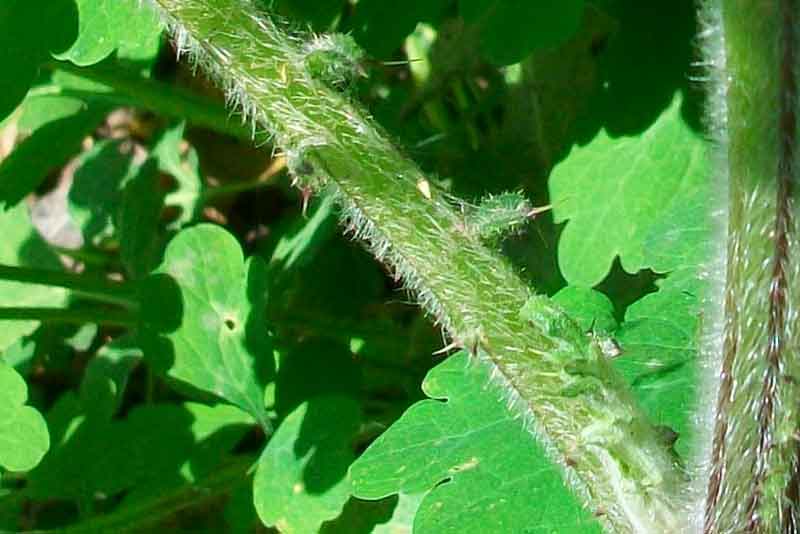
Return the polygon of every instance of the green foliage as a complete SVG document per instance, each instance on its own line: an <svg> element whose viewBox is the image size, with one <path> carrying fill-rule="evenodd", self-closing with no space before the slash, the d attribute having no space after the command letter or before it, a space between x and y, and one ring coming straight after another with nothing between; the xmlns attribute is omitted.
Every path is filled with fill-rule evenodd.
<svg viewBox="0 0 800 534"><path fill-rule="evenodd" d="M45 97L27 102L23 109L22 126L30 125L29 135L8 158L4 159L0 165L0 204L6 208L17 205L24 197L38 188L53 169L64 164L69 157L79 151L82 141L99 123L107 110L102 109L86 109L82 103L73 99L58 97ZM46 122L35 115L49 117Z"/></svg>
<svg viewBox="0 0 800 534"><path fill-rule="evenodd" d="M569 221L559 239L559 267L570 284L586 287L596 286L608 274L613 260L618 256L624 269L631 273L654 266L645 259L644 241L672 206L679 206L688 200L708 175L707 145L699 134L693 131L681 116L681 99L676 97L671 105L651 127L637 136L615 139L602 131L586 146L574 148L572 154L554 169L549 182L555 222Z"/></svg>
<svg viewBox="0 0 800 534"><path fill-rule="evenodd" d="M58 270L59 266L55 255L47 248L32 226L26 206L21 204L14 208L0 214L0 225L3 231L3 238L0 242L0 263L3 264L45 267ZM0 280L0 306L38 306L65 303L66 293L58 288L25 285L10 281ZM37 326L36 321L0 321L0 350L7 348L16 340L33 332Z"/></svg>
<svg viewBox="0 0 800 534"><path fill-rule="evenodd" d="M4 26L0 39L0 58L5 70L0 86L0 119L6 118L22 100L35 78L39 64L47 59L50 53L63 51L73 40L77 31L77 17L76 8L72 0L9 0L0 7L0 23Z"/></svg>
<svg viewBox="0 0 800 534"><path fill-rule="evenodd" d="M12 368L4 363L0 362L0 413L2 417L0 425L0 466L11 471L27 471L37 465L49 448L50 441L47 427L43 418L39 412L30 406L24 406L27 399L27 386L22 377Z"/></svg>
<svg viewBox="0 0 800 534"><path fill-rule="evenodd" d="M67 50L56 55L59 59L68 60L79 66L85 66L97 63L116 51L121 58L140 60L152 57L157 49L161 32L160 22L155 12L147 8L141 9L137 0L76 0L79 24L77 38Z"/></svg>
<svg viewBox="0 0 800 534"><path fill-rule="evenodd" d="M415 532L459 532L465 523L478 530L489 532L600 532L599 526L564 488L558 471L548 462L541 447L523 427L523 422L508 414L503 388L491 383L491 370L483 363L469 362L467 354L461 353L451 357L430 372L423 383L423 390L431 399L416 403L354 463L350 473L356 496L367 499L378 499L393 494L424 495L415 519Z"/></svg>
<svg viewBox="0 0 800 534"><path fill-rule="evenodd" d="M351 443L358 429L360 417L358 403L345 397L319 396L299 406L284 419L260 457L254 480L254 503L259 516L265 525L277 527L282 533L318 532L322 523L338 516L350 494L349 484L344 475L354 456Z"/></svg>
<svg viewBox="0 0 800 534"><path fill-rule="evenodd" d="M266 265L257 257L244 261L240 247L233 237L222 229L211 225L199 225L181 233L167 245L163 262L143 286L143 342L154 367L170 376L213 394L247 411L266 428L270 426L263 403L263 381L259 379L255 362L270 360L271 344L263 319L266 307Z"/></svg>
<svg viewBox="0 0 800 534"><path fill-rule="evenodd" d="M564 42L576 32L580 23L584 8L584 0L543 0L535 2L509 2L502 0L459 0L460 12L466 22L479 26L479 42L481 50L489 60L498 65L507 65L519 62L527 56L535 49L555 46Z"/></svg>
<svg viewBox="0 0 800 534"><path fill-rule="evenodd" d="M0 7L0 53L5 69L0 95L0 266L24 267L0 280L0 530L87 532L181 531L322 533L595 532L640 520L673 532L684 463L702 448L692 415L702 382L697 357L702 304L709 288L699 269L712 253L708 148L697 128L695 96L684 87L694 20L690 1L642 7L640 2L416 0L399 4L377 0L252 0L288 19L276 27L243 3L227 0L163 0L170 23L197 19L179 44L225 85L227 101L242 105L259 123L239 125L240 115L183 60L173 61L163 42L161 15L140 0L5 0ZM380 260L339 234L337 219ZM410 305L407 288L431 316Z"/></svg>
<svg viewBox="0 0 800 534"><path fill-rule="evenodd" d="M404 38L413 31L418 22L424 21L428 22L435 21L447 7L447 0L414 0L398 4L393 4L377 0L363 0L358 3L351 23L355 39L374 57L381 60L387 60L391 58L392 52L400 46Z"/></svg>

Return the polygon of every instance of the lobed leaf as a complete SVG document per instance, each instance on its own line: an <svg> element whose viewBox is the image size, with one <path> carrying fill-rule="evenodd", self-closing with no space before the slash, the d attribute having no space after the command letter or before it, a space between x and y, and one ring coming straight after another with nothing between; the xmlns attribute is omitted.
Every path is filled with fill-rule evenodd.
<svg viewBox="0 0 800 534"><path fill-rule="evenodd" d="M68 60L79 66L88 66L99 62L111 55L114 51L118 51L120 56L139 60L152 58L157 50L162 27L157 16L149 6L141 7L139 0L75 0L79 17L79 28L77 38L70 48L55 56L60 59Z"/></svg>
<svg viewBox="0 0 800 534"><path fill-rule="evenodd" d="M414 531L421 534L462 532L464 523L476 531L495 532L600 532L599 526L563 484L559 471L549 460L536 440L506 408L505 391L491 380L491 371L488 365L479 361L469 362L467 354L459 353L430 371L423 384L423 390L431 399L415 404L353 463L350 473L354 493L358 498L379 499L396 493L409 494L425 493L416 516Z"/></svg>
<svg viewBox="0 0 800 534"><path fill-rule="evenodd" d="M22 377L11 367L0 360L0 467L12 471L27 471L35 467L46 453L50 445L50 440L47 426L43 417L36 409L25 405L27 398L27 387Z"/></svg>
<svg viewBox="0 0 800 534"><path fill-rule="evenodd" d="M568 221L560 237L558 248L560 270L570 284L585 287L595 286L606 276L615 257L619 256L623 268L630 274L653 266L644 253L644 243L654 226L664 220L671 207L683 204L690 198L708 174L707 145L700 135L692 130L681 115L681 97L676 96L671 105L649 129L639 135L615 139L602 131L586 146L574 148L568 157L553 169L549 183L555 223Z"/></svg>

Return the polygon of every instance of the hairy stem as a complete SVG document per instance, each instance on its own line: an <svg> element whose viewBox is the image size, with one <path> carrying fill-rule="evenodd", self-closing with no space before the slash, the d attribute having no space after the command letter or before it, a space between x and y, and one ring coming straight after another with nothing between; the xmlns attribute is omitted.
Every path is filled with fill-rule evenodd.
<svg viewBox="0 0 800 534"><path fill-rule="evenodd" d="M0 279L10 281L65 288L85 297L107 303L119 305L132 310L138 310L139 302L136 296L136 289L132 285L87 275L75 274L51 270L4 265L0 265Z"/></svg>
<svg viewBox="0 0 800 534"><path fill-rule="evenodd" d="M670 455L633 401L623 381L612 370L593 341L545 298L533 298L527 286L500 257L488 249L468 228L455 201L429 183L413 162L402 155L360 108L318 76L308 64L311 53L336 48L336 40L324 35L310 41L291 35L247 0L157 0L182 52L187 52L226 89L230 99L259 126L266 128L286 154L289 169L309 186L328 186L338 195L349 230L369 246L378 259L390 265L456 344L493 363L496 380L505 387L512 412L521 417L562 469L566 480L601 521L613 532L679 532L681 522L675 495L683 478Z"/></svg>
<svg viewBox="0 0 800 534"><path fill-rule="evenodd" d="M798 470L797 403L800 398L800 363L797 359L798 333L794 325L798 315L797 208L794 196L797 137L797 28L799 3L795 0L721 0L715 7L720 10L727 73L723 89L726 110L729 205L728 242L723 357L705 519L705 533L728 533L797 532Z"/></svg>

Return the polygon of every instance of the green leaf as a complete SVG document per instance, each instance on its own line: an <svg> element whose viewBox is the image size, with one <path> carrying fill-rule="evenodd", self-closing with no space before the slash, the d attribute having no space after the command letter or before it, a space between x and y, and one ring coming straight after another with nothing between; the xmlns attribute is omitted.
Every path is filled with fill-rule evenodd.
<svg viewBox="0 0 800 534"><path fill-rule="evenodd" d="M41 460L48 449L50 444L47 426L43 417L36 409L25 405L27 398L27 386L21 376L12 368L0 360L0 466L11 471L26 471L35 467Z"/></svg>
<svg viewBox="0 0 800 534"><path fill-rule="evenodd" d="M614 308L613 304L606 295L596 290L572 286L567 286L553 295L552 300L561 306L573 320L575 320L584 331L594 330L609 333L617 329L617 322L614 316Z"/></svg>
<svg viewBox="0 0 800 534"><path fill-rule="evenodd" d="M194 404L153 404L136 406L124 419L98 418L86 410L91 408L70 392L59 399L47 416L53 437L53 448L39 467L30 474L29 492L32 497L40 499L53 498L75 499L84 503L100 493L111 496L130 491L123 505L151 495L155 492L193 480L196 474L207 471L234 446L245 432L252 420L240 411L230 407L200 407ZM219 434L232 426L237 427L232 434Z"/></svg>
<svg viewBox="0 0 800 534"><path fill-rule="evenodd" d="M157 165L154 159L149 159L138 168L122 190L117 220L120 245L120 259L133 280L144 278L158 262L160 252L162 248L163 238L160 233L160 215L163 207L164 197L159 188L159 178Z"/></svg>
<svg viewBox="0 0 800 534"><path fill-rule="evenodd" d="M117 58L141 64L148 67L157 59L162 40L163 25L159 14L146 3L136 0L117 1L114 5L118 12L117 19L122 21L123 25L117 28Z"/></svg>
<svg viewBox="0 0 800 534"><path fill-rule="evenodd" d="M242 251L236 239L222 228L204 223L181 232L168 244L162 264L144 285L143 307L145 355L157 369L198 389L212 393L248 412L263 425L269 426L263 403L263 386L260 382L256 367L257 361L272 361L271 344L265 323L266 291L266 264L256 257L244 262Z"/></svg>
<svg viewBox="0 0 800 534"><path fill-rule="evenodd" d="M605 128L611 137L639 134L651 126L670 105L677 90L682 92L691 100L701 93L688 87L692 73L691 64L697 60L697 49L694 45L698 27L696 3L691 0L677 0L670 2L643 2L639 0L604 0L592 4L597 11L587 12L587 22L605 18L612 24L596 35L591 47L592 62L597 68L594 94L581 104L589 111L579 122L588 130L580 132L581 143L585 143L596 134L599 128ZM588 74L595 66L581 66L583 73ZM697 128L697 106L688 115L693 114ZM570 84L576 75L569 74L567 79Z"/></svg>
<svg viewBox="0 0 800 534"><path fill-rule="evenodd" d="M714 201L709 191L710 181L706 180L693 190L687 192L687 198L680 202L674 203L650 229L649 233L645 236L643 245L645 259L654 271L661 273L670 273L669 277L660 283L661 287L679 287L689 289L696 285L699 269L707 260L712 252L712 244L709 240L713 234L711 216L708 207Z"/></svg>
<svg viewBox="0 0 800 534"><path fill-rule="evenodd" d="M172 226L178 228L196 219L202 206L204 183L199 168L199 161L195 149L190 147L187 153L183 157L181 148L183 141L186 123L182 122L172 127L165 129L158 138L152 150L152 155L158 160L159 170L172 176L177 182L176 189L167 195L165 201L166 205L179 207L181 211Z"/></svg>
<svg viewBox="0 0 800 534"><path fill-rule="evenodd" d="M334 215L335 211L335 195L325 195L318 204L315 204L309 217L299 217L289 222L286 229L282 232L272 252L269 263L272 275L279 276L289 273L298 267L306 265L330 239L338 229Z"/></svg>
<svg viewBox="0 0 800 534"><path fill-rule="evenodd" d="M46 60L51 52L58 52L69 46L74 39L77 31L77 15L73 0L4 0L0 5L0 62L3 66L3 75L0 79L0 120L4 118L13 111L22 100L34 80L40 63Z"/></svg>
<svg viewBox="0 0 800 534"><path fill-rule="evenodd" d="M191 414L193 420L190 429L197 444L193 447L182 467L181 472L188 481L195 481L210 474L230 456L230 452L252 428L255 423L254 419L247 413L234 406L225 404L209 405L189 402L184 404L184 408Z"/></svg>
<svg viewBox="0 0 800 534"><path fill-rule="evenodd" d="M21 112L17 126L24 135L28 135L50 122L75 115L86 108L86 103L81 99L63 96L45 95L34 95L26 98L21 106Z"/></svg>
<svg viewBox="0 0 800 534"><path fill-rule="evenodd" d="M580 533L600 531L597 524L564 485L559 471L547 459L542 448L508 410L503 390L492 382L489 366L480 362L469 362L466 353L459 353L433 369L423 383L424 392L433 399L414 404L393 426L377 439L351 467L350 474L355 496L366 499L378 499L397 493L413 494L427 492L417 513L414 531L420 534L462 532L465 524L474 532Z"/></svg>
<svg viewBox="0 0 800 534"><path fill-rule="evenodd" d="M709 256L711 231L708 208L710 197L706 187L700 187L684 202L672 206L660 221L654 224L644 242L644 255L654 270L671 274L658 282L659 290L644 297L630 306L626 312L625 321L617 333L617 337L624 351L623 356L615 361L615 365L633 386L638 400L654 421L670 427L679 434L676 451L686 458L692 446L692 427L691 414L695 404L699 373L697 357L697 346L702 297L708 286L699 275L701 267Z"/></svg>
<svg viewBox="0 0 800 534"><path fill-rule="evenodd" d="M491 0L459 0L459 6L461 15L467 23L475 24L480 27L480 49L487 58L497 65L507 65L519 62L536 48L553 47L565 41L575 33L579 27L584 7L584 0L547 0L525 1Z"/></svg>
<svg viewBox="0 0 800 534"><path fill-rule="evenodd" d="M265 525L275 527L285 534L319 532L322 523L339 515L350 494L350 485L346 476L347 469L355 456L352 443L360 423L360 408L353 399L339 396L321 396L301 405L285 418L267 445L259 461L254 481L254 503L259 516Z"/></svg>
<svg viewBox="0 0 800 534"><path fill-rule="evenodd" d="M129 376L132 371L142 358L142 353L132 336L123 336L112 341L100 348L87 366L80 387L80 399L88 415L100 419L109 419L117 412L126 388Z"/></svg>
<svg viewBox="0 0 800 534"><path fill-rule="evenodd" d="M27 266L41 268L50 268L56 270L61 268L57 258L38 235L31 224L26 205L21 204L6 212L0 212L0 226L3 232L3 237L0 241L0 264ZM57 288L25 284L0 280L0 306L27 306L31 307L42 306L57 306L65 303L67 296L66 291ZM11 345L19 338L33 332L39 324L37 321L0 321L0 351Z"/></svg>
<svg viewBox="0 0 800 534"><path fill-rule="evenodd" d="M119 210L121 199L121 192L134 170L131 146L117 140L102 140L95 144L92 148L80 155L76 162L76 168L68 199L68 207L71 218L80 229L86 242L94 244L98 244L114 235L116 216Z"/></svg>
<svg viewBox="0 0 800 534"><path fill-rule="evenodd" d="M631 274L652 266L645 256L644 243L654 226L664 219L670 208L686 202L707 177L709 166L706 142L684 122L681 112L681 98L677 95L672 104L651 127L640 135L614 139L602 130L587 146L574 148L567 158L553 169L549 184L555 222L568 222L561 235L558 248L560 269L570 284L585 287L595 286L606 276L615 257L619 256L624 269Z"/></svg>
<svg viewBox="0 0 800 534"><path fill-rule="evenodd" d="M70 48L56 57L63 60L68 60L79 66L87 66L100 62L118 49L121 56L130 55L132 59L148 59L153 56L153 40L157 51L157 41L161 31L161 26L157 17L150 7L140 7L140 0L76 0L79 16L79 29L77 38Z"/></svg>
<svg viewBox="0 0 800 534"><path fill-rule="evenodd" d="M353 35L357 42L370 54L377 59L386 60L391 59L391 55L402 43L405 37L413 31L419 21L432 21L440 16L449 3L445 0L408 0L402 3L393 3L382 0L360 0L357 5L352 21Z"/></svg>
<svg viewBox="0 0 800 534"><path fill-rule="evenodd" d="M412 534L414 518L424 496L423 494L411 495L400 494L400 495L378 501L366 501L352 498L346 505L341 515L333 521L324 524L320 532L322 534L351 534L355 532L368 532L372 534Z"/></svg>
<svg viewBox="0 0 800 534"><path fill-rule="evenodd" d="M696 348L699 307L698 295L684 290L663 289L641 299L630 306L626 312L625 321L617 333L617 338L624 352L621 357L614 360L614 365L632 385L640 405L657 424L670 426L680 437L675 449L682 455L688 454L691 444L692 416L697 388L698 371L696 356Z"/></svg>

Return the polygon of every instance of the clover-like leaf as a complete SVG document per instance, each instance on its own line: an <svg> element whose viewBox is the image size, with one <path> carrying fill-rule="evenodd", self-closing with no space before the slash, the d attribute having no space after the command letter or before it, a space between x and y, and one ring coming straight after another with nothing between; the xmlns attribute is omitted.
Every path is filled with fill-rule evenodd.
<svg viewBox="0 0 800 534"><path fill-rule="evenodd" d="M167 246L163 262L143 286L144 313L143 340L145 355L156 367L170 376L201 390L212 393L248 412L264 426L269 426L263 402L263 385L259 378L258 365L272 362L271 345L264 315L266 304L266 264L256 256L245 262L240 245L232 235L219 226L203 224L180 232Z"/></svg>
<svg viewBox="0 0 800 534"><path fill-rule="evenodd" d="M346 477L347 469L355 456L352 443L360 423L360 408L352 398L341 396L320 396L302 404L285 418L267 445L260 459L254 480L254 502L259 516L265 525L277 527L284 534L318 532L322 523L338 516L350 496L350 484Z"/></svg>
<svg viewBox="0 0 800 534"><path fill-rule="evenodd" d="M31 469L39 463L49 447L49 438L48 429L43 417L35 408L25 405L27 398L27 385L21 376L11 367L4 362L0 361L0 467L12 471L26 471Z"/></svg>
<svg viewBox="0 0 800 534"><path fill-rule="evenodd" d="M459 353L430 371L423 384L424 391L432 398L413 405L392 427L379 437L351 467L350 474L355 496L366 499L378 499L397 493L415 494L427 492L416 515L414 531L420 534L462 532L465 523L475 532L583 533L600 531L599 526L566 488L558 470L546 457L542 448L508 409L503 389L491 381L491 370L482 362L469 362L466 353Z"/></svg>
<svg viewBox="0 0 800 534"><path fill-rule="evenodd" d="M567 158L554 169L549 180L555 222L568 221L559 241L559 267L569 284L586 287L594 286L606 276L615 257L619 256L624 269L632 274L651 266L644 254L644 242L654 226L664 219L671 206L678 205L690 199L708 174L707 145L700 135L692 130L682 116L681 97L676 96L672 104L651 127L639 135L613 139L603 130L588 145L574 148Z"/></svg>
<svg viewBox="0 0 800 534"><path fill-rule="evenodd" d="M479 46L487 58L497 65L506 65L522 61L533 49L558 45L573 35L579 26L584 6L584 0L542 0L523 2L511 2L504 0L459 0L460 13L466 22L476 24L481 28Z"/></svg>

